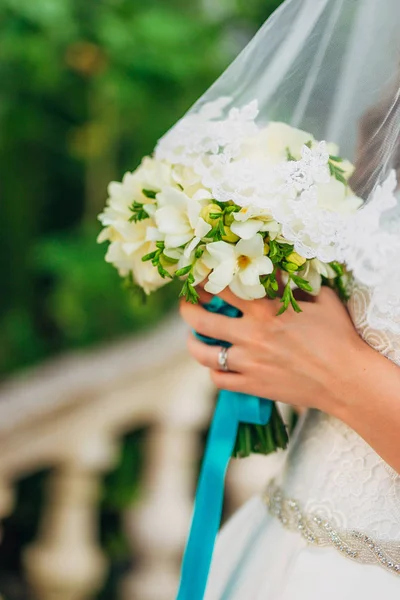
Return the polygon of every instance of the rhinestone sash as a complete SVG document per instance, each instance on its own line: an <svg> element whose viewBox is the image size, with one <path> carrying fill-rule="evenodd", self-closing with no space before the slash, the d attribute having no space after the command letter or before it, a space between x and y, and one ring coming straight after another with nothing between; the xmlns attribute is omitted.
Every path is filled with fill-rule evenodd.
<svg viewBox="0 0 400 600"><path fill-rule="evenodd" d="M369 564L377 564L393 574L400 576L400 542L384 541L375 540L363 532L355 530L340 530L334 527L333 524L314 513L304 514L298 501L284 496L282 490L272 481L268 485L263 496L264 501L270 514L278 519L286 529L299 532L307 543L316 546L330 546L335 548L343 555L360 563Z"/></svg>

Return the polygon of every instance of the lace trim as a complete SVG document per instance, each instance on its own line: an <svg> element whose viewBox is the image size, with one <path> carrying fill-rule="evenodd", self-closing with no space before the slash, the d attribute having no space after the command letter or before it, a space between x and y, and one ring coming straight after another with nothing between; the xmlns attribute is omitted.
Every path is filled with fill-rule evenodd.
<svg viewBox="0 0 400 600"><path fill-rule="evenodd" d="M262 123L256 99L242 107L234 107L232 97L220 97L214 101L206 103L185 115L158 143L155 152L156 159L191 168L216 200L224 202L232 200L240 206L256 206L267 209L282 226L282 233L294 246L296 251L306 258L318 257L323 263L338 260L346 263L356 279L362 284L372 288L371 299L367 318L371 327L400 335L400 266L397 261L400 251L400 220L394 221L391 212L398 204L395 195L397 184L395 170L377 186L362 209L351 215L340 209L333 211L319 205L317 189L319 184L328 182L330 178L328 164L329 153L324 142L311 149L303 147L300 159L276 164L268 160L260 149L264 147L268 138L268 127Z"/></svg>
<svg viewBox="0 0 400 600"><path fill-rule="evenodd" d="M393 574L400 576L400 543L394 542L380 542L357 530L338 530L328 521L313 513L305 514L296 500L284 497L281 489L272 481L267 487L263 497L270 514L278 518L285 528L294 531L298 531L309 544L320 546L330 546L335 548L343 555L360 563L369 564L377 564Z"/></svg>

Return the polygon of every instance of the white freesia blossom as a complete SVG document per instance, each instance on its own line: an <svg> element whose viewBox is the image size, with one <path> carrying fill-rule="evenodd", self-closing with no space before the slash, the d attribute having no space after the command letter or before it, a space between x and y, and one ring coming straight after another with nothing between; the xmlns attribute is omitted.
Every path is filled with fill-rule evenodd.
<svg viewBox="0 0 400 600"><path fill-rule="evenodd" d="M159 207L155 212L155 221L158 229L163 237L166 248L177 248L187 244L186 253L188 256L204 236L205 237L212 227L200 215L202 204L203 195L201 189L193 198L189 198L183 191L171 187L167 187L157 195L157 202Z"/></svg>
<svg viewBox="0 0 400 600"><path fill-rule="evenodd" d="M210 268L206 266L202 257L198 258L195 257L195 253L193 250L189 255L185 249L181 248L165 248L163 252L164 256L168 259L172 259L175 263L174 267L170 271L172 274L175 270L179 270L190 265L192 266L192 272L194 277L194 281L193 285L195 286L204 281L210 272Z"/></svg>
<svg viewBox="0 0 400 600"><path fill-rule="evenodd" d="M150 262L144 262L141 260L143 255L155 249L153 244L146 244L143 248L143 253L136 253L128 256L124 251L121 244L116 243L109 246L106 256L106 261L112 263L118 270L121 276L126 276L131 272L133 276L135 283L141 287L146 294L150 294L166 284L169 280L160 276L158 272Z"/></svg>
<svg viewBox="0 0 400 600"><path fill-rule="evenodd" d="M238 297L249 300L264 297L266 294L264 286L260 283L260 276L270 274L273 270L273 263L264 253L264 242L261 234L256 234L253 238L246 240L242 239L235 245L220 241L207 244L207 250L203 258L204 264L212 270L204 289L213 294L217 294L228 286Z"/></svg>
<svg viewBox="0 0 400 600"><path fill-rule="evenodd" d="M194 265L193 269L194 283L193 285L198 285L204 281L208 276L210 273L211 269L206 264L203 258L199 258L201 259L197 259Z"/></svg>
<svg viewBox="0 0 400 600"><path fill-rule="evenodd" d="M110 182L108 189L109 198L107 208L103 214L105 218L114 219L118 217L128 219L132 214L130 208L134 201L146 204L154 202L154 200L148 198L142 191L145 190L157 193L163 189L166 185L174 185L171 166L164 162L156 160L147 156L142 161L139 167L133 172L129 172L125 173L121 182Z"/></svg>
<svg viewBox="0 0 400 600"><path fill-rule="evenodd" d="M313 142L314 138L311 134L302 130L294 128L282 122L271 122L266 128L261 131L260 136L265 142L265 152L271 161L275 163L287 160L288 150L296 160L300 159L303 146L309 142Z"/></svg>
<svg viewBox="0 0 400 600"><path fill-rule="evenodd" d="M326 210L344 215L350 214L354 214L358 208L360 208L363 202L362 199L352 194L344 184L336 179L332 178L326 183L320 183L316 185L317 199L317 203L319 207Z"/></svg>
<svg viewBox="0 0 400 600"><path fill-rule="evenodd" d="M166 270L172 275L183 267L183 295L192 302L198 297L194 286L205 280L207 291L216 294L228 286L239 298L250 299L265 297L266 291L259 278L273 273L274 266L268 254L274 253L273 259L280 269L286 270L286 259L298 268L297 274L309 282L316 296L320 290L322 277L335 278L336 274L328 263L334 261L344 262L347 245L344 241L353 228L353 218L363 202L353 194L347 182L354 168L351 163L340 158L336 144L317 141L312 134L275 121L261 127L257 121L258 110L256 101L239 108L228 106L230 100L222 97L216 104L202 106L199 111L184 118L158 144L154 158L145 158L134 173L126 173L122 181L110 183L108 205L100 217L104 229L98 239L111 242L105 259L113 263L122 275L132 273L136 281L147 293L168 282L158 275ZM142 256L154 251L153 261L142 262ZM289 272L287 276L288 294L294 282ZM365 232L365 246L371 238L369 225ZM269 293L273 289L274 279L265 282ZM367 217L371 210L367 207L362 211ZM291 296L290 303L295 307L295 298Z"/></svg>
<svg viewBox="0 0 400 600"><path fill-rule="evenodd" d="M233 213L234 220L230 226L231 231L243 239L251 239L256 233L268 231L272 240L281 232L281 226L274 220L270 210L257 207L247 206L249 207L244 207L238 212Z"/></svg>
<svg viewBox="0 0 400 600"><path fill-rule="evenodd" d="M300 272L301 277L308 281L312 288L312 292L310 292L311 295L316 296L318 295L321 289L322 277L323 276L329 279L335 278L336 274L332 267L328 264L322 262L317 259L312 259L306 263L305 269Z"/></svg>
<svg viewBox="0 0 400 600"><path fill-rule="evenodd" d="M156 229L146 220L136 223L128 223L116 222L114 226L110 226L103 230L99 236L98 241L101 242L107 240L111 241L106 254L105 260L115 266L121 276L126 276L131 272L136 283L148 294L164 285L168 280L161 278L158 272L150 262L143 262L141 257L155 250L154 238Z"/></svg>
<svg viewBox="0 0 400 600"><path fill-rule="evenodd" d="M201 178L192 168L181 165L174 165L174 167L172 170L172 178L175 183L184 191L187 196L192 197L203 188L204 191L204 187L201 181Z"/></svg>

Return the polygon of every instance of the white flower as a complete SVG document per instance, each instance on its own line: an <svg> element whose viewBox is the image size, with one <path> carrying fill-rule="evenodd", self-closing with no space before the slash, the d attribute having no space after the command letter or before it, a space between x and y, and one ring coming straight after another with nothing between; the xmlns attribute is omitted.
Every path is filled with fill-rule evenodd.
<svg viewBox="0 0 400 600"><path fill-rule="evenodd" d="M192 197L198 192L202 189L205 191L202 183L201 178L192 168L177 164L173 166L172 175L173 180L184 192L187 196Z"/></svg>
<svg viewBox="0 0 400 600"><path fill-rule="evenodd" d="M98 239L99 243L106 240L113 241L120 241L126 244L127 253L131 253L136 250L147 236L149 227L154 228L155 224L152 219L146 219L142 222L135 223L129 222L133 214L131 208L134 201L144 204L147 214L152 215L155 200L144 195L143 190L150 191L156 193L165 186L174 184L171 175L171 166L146 156L136 171L125 173L121 182L111 182L108 187L109 196L106 207L103 212L98 218L105 228L100 234Z"/></svg>
<svg viewBox="0 0 400 600"><path fill-rule="evenodd" d="M149 219L137 223L121 222L116 222L116 227L110 226L102 231L98 239L99 242L107 240L111 241L106 254L105 260L115 266L121 276L126 276L131 272L136 283L148 294L153 291L164 285L169 280L161 278L156 268L150 262L143 262L142 257L156 249L154 241L156 237L156 231L153 226L148 224Z"/></svg>
<svg viewBox="0 0 400 600"><path fill-rule="evenodd" d="M330 171L328 166L329 158L329 151L328 153L326 142L323 141L318 143L315 147L310 148L304 145L301 150L301 167L308 172L314 183L328 183L331 178Z"/></svg>
<svg viewBox="0 0 400 600"><path fill-rule="evenodd" d="M151 261L143 262L141 259L145 254L155 250L154 245L149 243L142 247L142 252L129 255L124 251L122 244L117 242L110 244L106 256L106 261L112 263L118 270L121 276L126 276L131 272L136 283L148 294L158 289L168 283L169 279L161 277L156 268L152 265Z"/></svg>
<svg viewBox="0 0 400 600"><path fill-rule="evenodd" d="M201 189L196 197L190 198L182 191L171 187L167 187L157 195L157 202L159 207L155 212L155 219L158 229L164 238L165 248L177 248L187 244L186 253L188 256L199 242L213 228L200 215L202 204L200 200L203 196Z"/></svg>
<svg viewBox="0 0 400 600"><path fill-rule="evenodd" d="M323 209L344 215L353 214L360 208L363 203L362 199L352 194L349 190L343 183L332 177L328 183L320 183L316 185L317 197L318 206Z"/></svg>
<svg viewBox="0 0 400 600"><path fill-rule="evenodd" d="M261 231L268 231L273 239L280 233L281 229L280 225L274 220L270 211L256 206L249 206L247 207L243 207L239 212L233 213L234 220L230 226L231 231L243 239L250 239L257 233Z"/></svg>
<svg viewBox="0 0 400 600"><path fill-rule="evenodd" d="M264 253L264 242L261 234L256 234L253 238L246 240L242 239L235 245L220 241L207 244L206 251L203 257L204 264L212 270L204 289L213 294L217 294L229 286L232 292L241 298L249 300L264 297L266 293L265 289L260 282L260 276L270 274L273 270L272 262Z"/></svg>
<svg viewBox="0 0 400 600"><path fill-rule="evenodd" d="M300 159L303 146L310 141L314 141L314 137L309 133L293 127L281 122L271 122L269 125L260 131L257 136L247 141L244 152L246 156L265 156L268 160L274 164L287 160L287 151L289 150L291 154L296 160Z"/></svg>
<svg viewBox="0 0 400 600"><path fill-rule="evenodd" d="M121 182L114 181L109 183L108 190L109 197L107 202L108 206L99 218L104 225L109 225L118 218L128 220L132 214L130 208L134 201L146 204L150 204L155 201L143 194L143 190L151 191L156 193L162 190L166 186L174 185L171 168L168 164L149 157L145 157L138 168L133 172L129 172L125 173Z"/></svg>
<svg viewBox="0 0 400 600"><path fill-rule="evenodd" d="M317 258L307 261L305 268L299 273L301 277L308 281L312 288L312 292L310 292L311 295L316 296L319 294L321 287L322 280L322 276L323 276L329 279L332 279L336 277L336 273L329 264L324 263L319 260Z"/></svg>

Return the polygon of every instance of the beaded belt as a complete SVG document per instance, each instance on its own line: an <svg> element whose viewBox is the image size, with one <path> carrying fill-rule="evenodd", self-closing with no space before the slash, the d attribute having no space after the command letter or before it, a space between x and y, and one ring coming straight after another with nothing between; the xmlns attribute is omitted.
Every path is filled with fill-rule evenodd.
<svg viewBox="0 0 400 600"><path fill-rule="evenodd" d="M334 527L330 522L314 513L305 514L298 501L284 497L282 490L272 481L267 487L263 497L270 514L278 518L285 528L299 532L308 544L319 546L332 546L345 556L360 563L367 564L376 564L396 575L400 576L400 542L384 541L375 540L365 533L355 530L340 530Z"/></svg>

